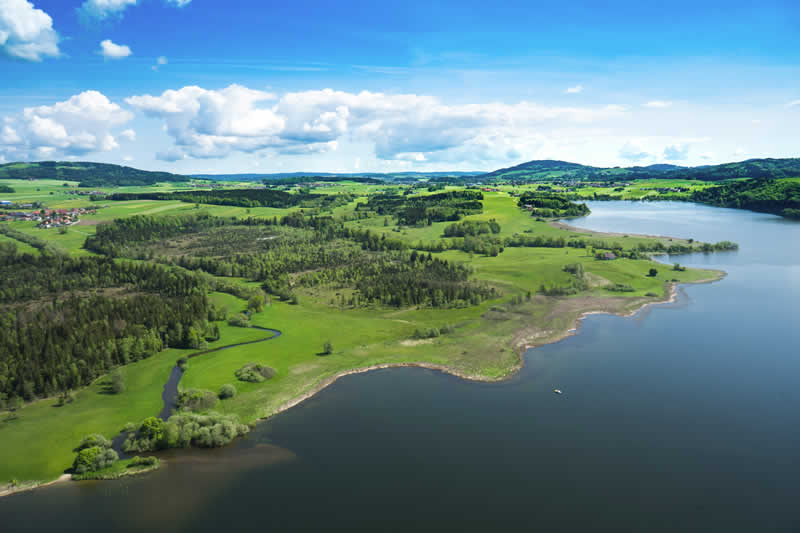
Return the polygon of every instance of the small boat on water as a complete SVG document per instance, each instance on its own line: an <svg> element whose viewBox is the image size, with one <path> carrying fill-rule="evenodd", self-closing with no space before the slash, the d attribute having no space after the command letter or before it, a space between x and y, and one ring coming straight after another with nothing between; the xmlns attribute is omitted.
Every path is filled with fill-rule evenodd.
<svg viewBox="0 0 800 533"><path fill-rule="evenodd" d="M560 389L554 389L554 393L559 395L563 393L562 392Z"/></svg>

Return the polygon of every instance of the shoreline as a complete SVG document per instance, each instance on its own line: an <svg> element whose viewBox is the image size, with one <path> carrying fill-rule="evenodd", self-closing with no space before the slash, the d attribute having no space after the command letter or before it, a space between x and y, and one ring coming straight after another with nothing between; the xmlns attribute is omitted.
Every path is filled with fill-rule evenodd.
<svg viewBox="0 0 800 533"><path fill-rule="evenodd" d="M666 297L660 300L645 302L631 311L625 312L599 311L586 311L579 314L573 322L572 326L561 334L544 342L528 344L524 344L514 348L518 355L518 362L510 368L508 372L501 377L493 378L477 374L468 374L446 365L422 362L384 363L342 371L321 380L305 393L282 404L273 412L256 420L256 423L267 420L288 410L311 398L340 379L350 375L361 374L376 370L395 368L420 368L437 371L457 377L466 381L489 383L499 383L509 379L520 371L524 366L524 356L526 351L537 347L555 343L577 334L584 319L592 315L607 314L627 318L632 317L648 307L653 306L674 303L677 299L679 285L712 283L722 279L728 274L723 271L717 271L718 277L679 283L666 281L665 288Z"/></svg>
<svg viewBox="0 0 800 533"><path fill-rule="evenodd" d="M545 341L536 343L527 343L513 347L518 356L517 363L508 369L504 375L494 378L478 374L469 374L443 364L423 362L382 363L353 369L344 370L321 380L304 393L283 403L274 411L255 420L251 425L270 419L310 399L340 379L350 375L362 374L377 370L396 368L420 368L445 373L466 381L482 383L500 383L508 380L521 371L525 363L524 355L527 350L555 343L577 334L584 319L590 315L607 314L627 318L633 317L641 311L651 306L673 303L677 300L679 285L711 283L722 279L728 274L723 271L717 271L718 277L679 283L665 282L665 297L659 300L644 302L628 312L598 311L586 311L579 314L573 321L571 327L560 334ZM50 482L25 485L0 491L0 498L72 480L72 474L64 474Z"/></svg>
<svg viewBox="0 0 800 533"><path fill-rule="evenodd" d="M672 236L632 233L608 232L588 229L570 225L558 220L553 220L548 222L549 225L554 228L579 233L588 234L597 237L642 237L655 239L668 240L673 242L678 241L683 241L688 242L688 239L678 238Z"/></svg>
<svg viewBox="0 0 800 533"><path fill-rule="evenodd" d="M56 479L45 483L39 483L25 484L12 488L8 488L0 491L0 498L9 496L38 489L44 487L73 480L71 474L64 474Z"/></svg>

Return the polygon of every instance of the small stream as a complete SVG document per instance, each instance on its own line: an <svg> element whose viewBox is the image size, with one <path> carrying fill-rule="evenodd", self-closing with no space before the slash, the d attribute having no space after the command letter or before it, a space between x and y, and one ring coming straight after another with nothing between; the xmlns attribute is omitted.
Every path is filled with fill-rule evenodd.
<svg viewBox="0 0 800 533"><path fill-rule="evenodd" d="M177 404L178 390L179 383L183 374L183 370L176 364L172 369L168 379L164 386L162 393L163 406L157 417L165 421L170 417L174 408ZM261 339L222 346L193 353L187 356L188 359L241 346L269 341L277 338L283 335L281 331L269 328L257 326L250 326L251 328L269 332L274 335ZM127 433L123 432L114 437L112 441L112 447L118 454L120 458L124 459L130 457L121 449L127 437Z"/></svg>

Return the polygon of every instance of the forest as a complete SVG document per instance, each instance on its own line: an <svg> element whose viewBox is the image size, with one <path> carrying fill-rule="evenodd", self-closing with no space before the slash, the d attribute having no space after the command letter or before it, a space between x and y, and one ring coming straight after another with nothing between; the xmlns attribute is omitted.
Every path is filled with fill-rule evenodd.
<svg viewBox="0 0 800 533"><path fill-rule="evenodd" d="M563 195L526 191L519 197L518 204L520 207L529 209L533 215L545 218L556 218L586 216L591 212L586 204L578 204L572 202Z"/></svg>
<svg viewBox="0 0 800 533"><path fill-rule="evenodd" d="M432 222L459 221L463 216L481 213L483 196L481 191L467 190L442 192L428 195L418 195L380 194L370 196L366 203L361 203L356 206L356 211L362 211L373 212L381 216L392 216L396 218L399 224L412 226L420 224L431 224Z"/></svg>
<svg viewBox="0 0 800 533"><path fill-rule="evenodd" d="M287 208L291 207L329 209L349 203L353 198L349 195L340 193L335 195L315 194L303 191L292 193L280 190L266 189L228 189L226 190L212 190L184 191L168 193L118 193L110 195L108 199L115 201L142 200L167 200L216 205L223 205L243 207L262 207Z"/></svg>
<svg viewBox="0 0 800 533"><path fill-rule="evenodd" d="M243 278L261 283L264 290L284 300L292 300L294 285L308 287L329 286L337 289L350 288L357 292L347 304L354 307L374 305L401 307L409 305L437 307L472 305L496 296L495 290L469 280L472 272L469 267L408 251L405 243L365 229L353 228L329 217L307 217L297 212L279 219L249 217L241 219L214 217L204 214L169 217L137 216L98 226L96 235L88 238L85 245L88 249L111 256L144 259L223 277Z"/></svg>
<svg viewBox="0 0 800 533"><path fill-rule="evenodd" d="M166 172L158 172L146 171L128 167L104 163L86 162L52 161L41 161L30 163L11 163L0 165L0 179L23 179L27 180L54 179L68 181L79 181L81 187L128 186L142 186L151 185L162 182L189 182L188 177Z"/></svg>
<svg viewBox="0 0 800 533"><path fill-rule="evenodd" d="M791 180L758 180L752 179L744 181L740 181L696 191L691 196L691 201L722 207L736 208L781 215L790 218L800 218L800 182Z"/></svg>
<svg viewBox="0 0 800 533"><path fill-rule="evenodd" d="M167 347L199 347L214 334L214 327L208 324L209 312L213 313L200 278L155 264L119 262L103 257L72 258L65 256L19 254L14 245L0 243L0 328L4 333L0 338L0 404L12 403L18 398L30 400L37 396L48 396L87 384L113 367L148 357Z"/></svg>

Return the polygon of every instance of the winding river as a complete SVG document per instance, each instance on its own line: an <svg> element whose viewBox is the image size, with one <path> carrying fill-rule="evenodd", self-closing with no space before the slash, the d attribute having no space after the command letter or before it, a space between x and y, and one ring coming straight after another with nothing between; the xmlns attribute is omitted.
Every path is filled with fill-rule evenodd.
<svg viewBox="0 0 800 533"><path fill-rule="evenodd" d="M523 370L506 383L471 383L443 373L414 368L389 369L345 377L304 403L259 425L247 437L224 449L169 454L165 468L148 475L115 482L66 483L0 499L1 531L244 531L248 530L457 531L712 531L737 532L800 530L800 423L800 224L769 215L687 204L603 202L590 204L593 214L569 223L598 230L674 235L706 241L732 240L740 243L740 251L675 257L684 265L723 269L729 276L716 283L681 287L677 302L648 308L631 318L602 315L587 316L576 336L526 352Z"/></svg>

